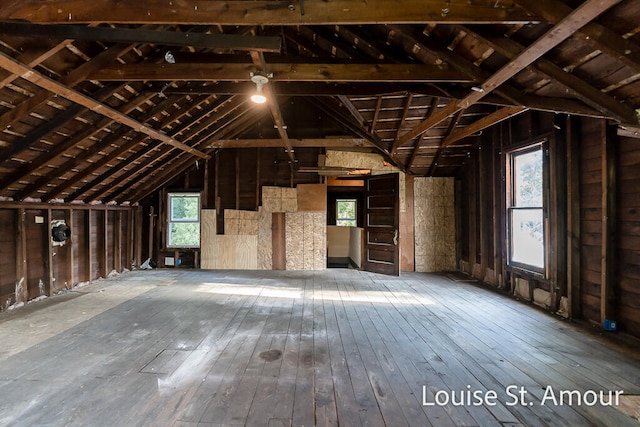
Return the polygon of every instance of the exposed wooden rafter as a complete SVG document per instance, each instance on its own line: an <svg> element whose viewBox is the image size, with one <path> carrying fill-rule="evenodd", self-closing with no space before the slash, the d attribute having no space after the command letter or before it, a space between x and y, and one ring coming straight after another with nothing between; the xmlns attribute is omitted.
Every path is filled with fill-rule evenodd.
<svg viewBox="0 0 640 427"><path fill-rule="evenodd" d="M69 25L46 25L17 22L0 22L0 34L7 34L23 36L76 40L98 40L102 42L133 43L150 43L171 46L186 46L225 50L275 52L280 52L281 42L279 37L257 36L248 36L229 34L211 34L201 33L122 28L96 27Z"/></svg>
<svg viewBox="0 0 640 427"><path fill-rule="evenodd" d="M446 66L437 66L422 64L351 63L347 64L315 63L270 63L268 71L274 75L272 81L281 82L408 82L432 83L439 82L472 83L475 81L465 75ZM255 63L191 63L161 64L145 63L104 66L87 77L88 80L117 81L250 81L250 73L258 70Z"/></svg>
<svg viewBox="0 0 640 427"><path fill-rule="evenodd" d="M482 84L461 100L452 102L433 116L417 125L414 129L403 136L400 140L401 145L422 134L428 129L460 110L468 108L476 103L486 95L494 90L523 69L569 37L577 30L614 5L620 2L620 0L588 0L548 31L535 42L490 77Z"/></svg>
<svg viewBox="0 0 640 427"><path fill-rule="evenodd" d="M355 4L349 0L339 0L328 2L307 2L304 14L288 7L290 3L276 0L243 2L186 0L160 6L155 0L140 0L133 2L118 3L108 0L94 0L89 3L83 0L69 0L64 2L30 2L19 8L0 12L0 18L40 23L99 23L108 18L108 22L125 24L146 23L169 24L178 22L184 24L208 24L215 22L221 25L253 26L258 25L283 25L287 26L337 24L407 23L431 22L438 23L527 23L537 21L538 18L514 6L513 1L508 0L499 2L484 0L477 0L472 3L465 2L454 8L450 0L403 0L399 2L390 2L386 0L371 0Z"/></svg>
<svg viewBox="0 0 640 427"><path fill-rule="evenodd" d="M97 113L108 117L137 131L144 133L153 138L161 141L166 144L179 148L193 155L203 158L208 158L209 156L158 131L140 123L128 116L82 93L75 90L40 73L28 66L17 61L4 53L0 53L0 66L15 74L19 74L23 78L33 83L50 92L60 95Z"/></svg>

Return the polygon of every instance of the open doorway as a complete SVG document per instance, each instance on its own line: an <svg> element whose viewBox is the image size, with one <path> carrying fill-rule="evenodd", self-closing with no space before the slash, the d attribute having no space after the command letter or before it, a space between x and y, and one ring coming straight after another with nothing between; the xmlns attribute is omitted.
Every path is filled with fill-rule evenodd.
<svg viewBox="0 0 640 427"><path fill-rule="evenodd" d="M352 268L359 269L362 265L362 255L363 251L362 242L364 219L364 179L353 179L343 178L341 179L330 179L327 183L327 268Z"/></svg>

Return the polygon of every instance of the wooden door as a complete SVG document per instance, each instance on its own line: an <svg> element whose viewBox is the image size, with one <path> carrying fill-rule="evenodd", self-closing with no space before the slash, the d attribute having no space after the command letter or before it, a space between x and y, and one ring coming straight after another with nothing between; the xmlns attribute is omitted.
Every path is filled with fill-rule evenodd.
<svg viewBox="0 0 640 427"><path fill-rule="evenodd" d="M376 175L367 178L365 182L365 250L363 266L364 270L379 273L400 276L399 231L399 174L393 172L392 174Z"/></svg>

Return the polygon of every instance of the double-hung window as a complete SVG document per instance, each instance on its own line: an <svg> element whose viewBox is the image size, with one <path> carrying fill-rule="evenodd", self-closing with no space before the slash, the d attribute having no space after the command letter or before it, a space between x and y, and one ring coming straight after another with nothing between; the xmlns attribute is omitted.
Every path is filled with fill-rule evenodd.
<svg viewBox="0 0 640 427"><path fill-rule="evenodd" d="M336 199L336 226L350 226L354 227L357 226L357 219L356 215L357 211L357 199Z"/></svg>
<svg viewBox="0 0 640 427"><path fill-rule="evenodd" d="M543 273L545 268L545 194L544 189L545 175L544 161L545 157L543 143L511 152L508 155L508 179L507 196L509 251L509 264L518 267L537 272Z"/></svg>
<svg viewBox="0 0 640 427"><path fill-rule="evenodd" d="M200 194L191 192L181 192L179 193L168 193L168 208L167 247L172 248L196 248L200 246Z"/></svg>

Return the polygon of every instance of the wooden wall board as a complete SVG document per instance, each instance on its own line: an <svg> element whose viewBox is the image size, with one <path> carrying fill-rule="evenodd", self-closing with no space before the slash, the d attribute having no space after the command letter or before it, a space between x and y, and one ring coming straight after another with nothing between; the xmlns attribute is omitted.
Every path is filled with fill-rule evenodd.
<svg viewBox="0 0 640 427"><path fill-rule="evenodd" d="M255 211L224 209L224 235L258 235L258 212L256 211Z"/></svg>
<svg viewBox="0 0 640 427"><path fill-rule="evenodd" d="M300 270L304 269L304 228L303 213L285 213L286 257L286 270Z"/></svg>
<svg viewBox="0 0 640 427"><path fill-rule="evenodd" d="M261 207L258 216L258 232L257 237L258 241L257 256L257 269L264 270L271 270L273 266L273 244L272 221L273 213L265 210Z"/></svg>
<svg viewBox="0 0 640 427"><path fill-rule="evenodd" d="M414 215L414 177L407 175L405 177L405 207L405 211L400 213L400 241L401 271L414 271L415 267L415 262Z"/></svg>
<svg viewBox="0 0 640 427"><path fill-rule="evenodd" d="M286 214L281 212L274 212L272 215L272 270L286 270Z"/></svg>
<svg viewBox="0 0 640 427"><path fill-rule="evenodd" d="M0 235L0 310L4 310L15 302L16 274L17 276L16 265L17 255L15 250L16 246L17 216L19 211L12 209L0 209L0 229L4 231Z"/></svg>
<svg viewBox="0 0 640 427"><path fill-rule="evenodd" d="M327 252L326 235L326 212L316 212L312 214L313 220L313 240L314 238L313 247L313 270L322 270L326 269Z"/></svg>
<svg viewBox="0 0 640 427"><path fill-rule="evenodd" d="M454 197L454 178L414 178L414 202L415 234L415 270L420 272L449 271L456 269L456 252L455 245L456 239Z"/></svg>
<svg viewBox="0 0 640 427"><path fill-rule="evenodd" d="M327 206L327 186L324 184L299 184L297 187L297 210L307 212L307 211L314 212L326 212Z"/></svg>
<svg viewBox="0 0 640 427"><path fill-rule="evenodd" d="M201 209L201 268L206 269L213 269L215 264L216 249L215 246L215 238L217 234L217 229L216 225L217 221L216 209Z"/></svg>

